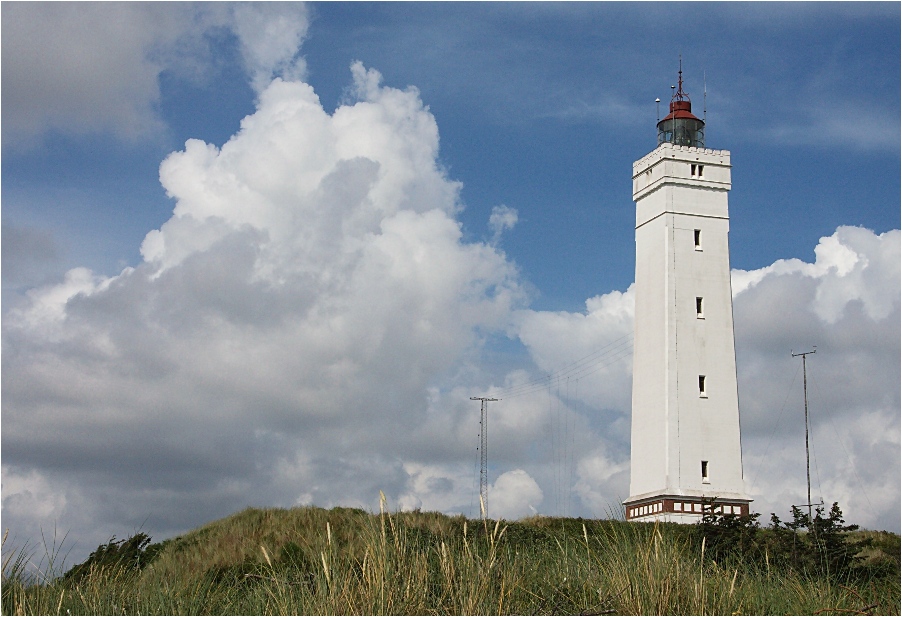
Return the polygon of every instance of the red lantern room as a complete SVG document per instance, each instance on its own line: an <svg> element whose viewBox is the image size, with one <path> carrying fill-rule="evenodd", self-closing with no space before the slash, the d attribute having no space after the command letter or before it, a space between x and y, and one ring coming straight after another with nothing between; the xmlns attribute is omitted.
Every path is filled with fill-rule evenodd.
<svg viewBox="0 0 902 617"><path fill-rule="evenodd" d="M658 133L658 145L667 142L677 145L705 148L704 128L704 121L699 119L691 113L691 102L687 94L682 89L682 71L680 65L678 85L670 103L670 113L657 123Z"/></svg>

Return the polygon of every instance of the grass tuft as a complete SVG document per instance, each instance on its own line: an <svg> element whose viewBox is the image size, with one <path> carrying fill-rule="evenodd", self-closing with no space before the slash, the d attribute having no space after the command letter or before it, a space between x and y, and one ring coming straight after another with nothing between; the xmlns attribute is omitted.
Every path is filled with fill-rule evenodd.
<svg viewBox="0 0 902 617"><path fill-rule="evenodd" d="M2 610L7 614L389 614L594 614L812 614L825 615L900 614L899 541L895 534L868 532L875 540L868 543L869 577L818 577L768 562L764 565L732 558L718 564L709 546L683 525L539 517L512 522L482 518L476 521L429 512L388 513L383 502L377 515L350 508L247 509L161 544L146 547L139 567L90 566L73 578L56 571L58 547L54 541L41 561L33 565L34 549L3 546Z"/></svg>

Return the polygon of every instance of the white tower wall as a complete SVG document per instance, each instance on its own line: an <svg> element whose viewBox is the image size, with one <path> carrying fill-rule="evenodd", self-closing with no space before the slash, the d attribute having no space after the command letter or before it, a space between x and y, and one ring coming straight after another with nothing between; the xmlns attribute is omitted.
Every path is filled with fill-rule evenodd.
<svg viewBox="0 0 902 617"><path fill-rule="evenodd" d="M717 511L747 514L749 499L745 493L742 468L732 309L728 237L729 225L727 196L731 186L730 152L664 143L634 164L633 179L636 208L636 289L632 419L631 496L625 503L628 519L696 520L704 503L713 498Z"/></svg>

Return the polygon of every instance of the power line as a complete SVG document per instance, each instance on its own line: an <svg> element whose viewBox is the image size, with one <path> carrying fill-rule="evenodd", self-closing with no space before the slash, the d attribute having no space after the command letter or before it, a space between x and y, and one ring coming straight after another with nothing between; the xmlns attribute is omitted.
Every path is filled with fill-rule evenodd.
<svg viewBox="0 0 902 617"><path fill-rule="evenodd" d="M554 387L559 387L565 379L570 377L581 378L593 374L606 368L629 356L633 350L630 347L619 352L618 355L606 358L604 360L583 369L582 371L569 376L565 375L555 375L548 378L544 383L540 383L530 387L516 391L506 396L508 399L530 394L548 389Z"/></svg>
<svg viewBox="0 0 902 617"><path fill-rule="evenodd" d="M500 392L507 398L512 398L541 391L560 383L568 378L581 378L605 368L626 357L632 353L632 334L628 334L615 340L584 357L570 363L558 370L522 383L510 387Z"/></svg>
<svg viewBox="0 0 902 617"><path fill-rule="evenodd" d="M605 345L584 357L569 363L557 370L545 375L508 388L502 392L515 391L522 388L541 384L544 390L544 384L548 383L550 379L559 378L578 370L586 364L590 363L600 355L604 355L623 343L625 339L629 339L633 336L631 332Z"/></svg>
<svg viewBox="0 0 902 617"><path fill-rule="evenodd" d="M756 466L751 477L758 478L758 473L761 469L762 463L768 460L769 451L773 443L775 435L783 418L784 412L790 397L792 393L792 389L794 385L801 367L799 366L793 377L791 382L787 389L786 396L777 417L767 441L763 455Z"/></svg>
<svg viewBox="0 0 902 617"><path fill-rule="evenodd" d="M858 483L858 487L865 498L872 513L876 519L878 515L871 502L868 495L863 482L857 471L856 466L850 453L846 447L840 434L831 416L827 415L827 419L836 436L837 442L841 445L846 456L850 467ZM813 376L812 381L815 390L819 396L822 396L818 383Z"/></svg>
<svg viewBox="0 0 902 617"><path fill-rule="evenodd" d="M578 396L578 380L608 367L632 354L633 334L628 333L584 356L565 365L558 370L509 387L499 392L506 398L513 398L544 391L551 397L553 388L557 388L556 401L550 420L550 435L552 444L552 466L555 477L554 503L556 511L561 512L561 501L564 497L560 484L565 479L568 483L566 510L569 514L572 497L573 461L575 441L574 426L570 426L568 407L564 411L563 427L561 423L561 386L564 385L565 395L569 399L569 382L571 378L576 379ZM488 403L502 400L500 398L470 397L481 402L480 435L480 488L479 493L483 518L488 517L488 437Z"/></svg>
<svg viewBox="0 0 902 617"><path fill-rule="evenodd" d="M573 497L573 486L575 467L575 463L574 459L576 447L575 444L575 418L574 422L571 426L570 436L571 434L570 453L571 453L569 469L568 492L568 518L571 514L571 508ZM574 400L579 401L579 377L576 377Z"/></svg>

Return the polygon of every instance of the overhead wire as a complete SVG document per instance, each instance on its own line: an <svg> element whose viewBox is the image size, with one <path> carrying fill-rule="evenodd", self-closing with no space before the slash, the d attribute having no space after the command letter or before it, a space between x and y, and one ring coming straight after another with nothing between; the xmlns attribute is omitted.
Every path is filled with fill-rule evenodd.
<svg viewBox="0 0 902 617"><path fill-rule="evenodd" d="M562 471L562 481L566 481L567 473L572 456L572 452L569 446L569 440L571 428L570 425L570 408L569 404L570 400L570 379L569 375L566 379L564 415L564 427L563 454L564 452ZM563 514L569 516L570 505L569 502L569 483L568 481L566 499L564 503Z"/></svg>
<svg viewBox="0 0 902 617"><path fill-rule="evenodd" d="M551 414L549 421L553 483L552 499L557 515L569 515L572 510L574 466L575 462L575 419L571 418L569 406L570 396L570 380L574 379L578 389L579 379L600 371L632 355L633 333L628 333L586 355L563 366L559 369L496 392L497 396L506 400L541 392L547 392ZM561 485L566 481L566 492ZM563 385L564 398L560 397Z"/></svg>
<svg viewBox="0 0 902 617"><path fill-rule="evenodd" d="M768 438L765 448L765 452L760 461L751 477L757 478L757 472L760 471L760 467L763 462L768 460L767 456L773 441L774 436L782 420L786 406L793 390L792 389L797 380L801 365L797 365L797 369L789 386L788 385L786 396L777 417L770 435Z"/></svg>
<svg viewBox="0 0 902 617"><path fill-rule="evenodd" d="M632 354L632 334L627 334L607 344L593 352L554 371L519 384L511 386L499 392L499 397L509 399L544 390L569 378L581 378L598 371Z"/></svg>
<svg viewBox="0 0 902 617"><path fill-rule="evenodd" d="M559 514L563 512L570 513L573 489L575 437L575 419L570 419L569 406L565 404L561 396L561 386L564 385L565 397L569 402L569 383L571 378L575 380L577 397L579 379L600 371L631 355L633 346L633 333L630 332L606 344L592 352L567 364L556 370L496 392L498 398L510 399L540 392L547 392L552 413L549 422L549 432L551 440L551 454L554 483L554 491L553 498L555 511ZM566 496L562 491L561 484L566 479L568 484ZM475 463L474 465L474 486L475 484Z"/></svg>
<svg viewBox="0 0 902 617"><path fill-rule="evenodd" d="M632 352L631 348L621 350L619 354L605 359L607 361L598 363L585 368L583 371L570 376L582 378L602 370L629 356ZM534 393L559 384L568 376L555 376L544 384L539 384L528 389L520 390L515 393L506 395L505 398L509 399Z"/></svg>
<svg viewBox="0 0 902 617"><path fill-rule="evenodd" d="M550 412L550 418L551 428L550 435L552 452L551 456L553 484L553 498L554 508L553 512L556 516L558 512L558 498L557 494L558 488L557 465L558 455L558 445L556 435L558 424L557 420L558 416L559 395L553 392L549 384L549 394L551 403Z"/></svg>
<svg viewBox="0 0 902 617"><path fill-rule="evenodd" d="M575 436L576 432L575 417L571 423L570 438L570 456L568 486L568 503L567 517L571 516L571 511L573 499L573 481L575 469ZM577 377L575 381L575 390L574 399L579 402L579 378Z"/></svg>
<svg viewBox="0 0 902 617"><path fill-rule="evenodd" d="M812 429L811 434L811 453L814 464L816 482L820 505L823 505L824 501L823 494L819 472L819 467L817 457L817 451L815 447L814 432ZM808 397L809 408L808 406L809 418L809 428L814 424L811 418L811 405L813 397L811 397L809 392ZM813 375L812 373L810 376L810 381L814 382Z"/></svg>
<svg viewBox="0 0 902 617"><path fill-rule="evenodd" d="M540 376L522 383L511 386L502 391L502 393L510 394L524 388L528 388L534 386L541 386L544 390L544 385L553 379L565 376L591 363L600 356L609 352L611 348L614 348L622 344L624 340L631 339L633 335L630 333L616 339L585 356L569 363L557 370Z"/></svg>
<svg viewBox="0 0 902 617"><path fill-rule="evenodd" d="M857 481L861 492L864 496L872 513L876 520L877 516L877 513L872 504L866 491L862 480L856 469L854 462L839 433L832 418L828 415L827 419L846 455L848 462ZM818 394L819 399L822 396L818 385L812 376L812 381Z"/></svg>

